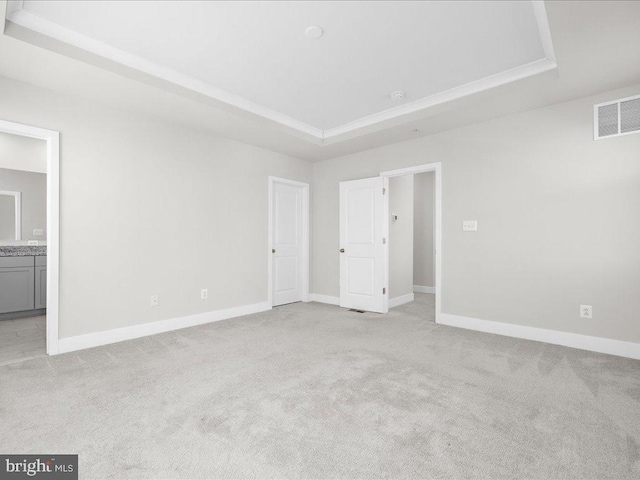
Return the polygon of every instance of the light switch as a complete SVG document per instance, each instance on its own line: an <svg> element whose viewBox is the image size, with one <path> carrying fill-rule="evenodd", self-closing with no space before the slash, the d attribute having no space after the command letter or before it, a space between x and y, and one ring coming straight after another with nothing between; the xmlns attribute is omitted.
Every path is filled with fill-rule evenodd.
<svg viewBox="0 0 640 480"><path fill-rule="evenodd" d="M43 229L34 229L33 231L33 235L36 236L42 236L43 234Z"/></svg>
<svg viewBox="0 0 640 480"><path fill-rule="evenodd" d="M478 229L476 220L465 220L467 221L463 221L463 231L477 231Z"/></svg>

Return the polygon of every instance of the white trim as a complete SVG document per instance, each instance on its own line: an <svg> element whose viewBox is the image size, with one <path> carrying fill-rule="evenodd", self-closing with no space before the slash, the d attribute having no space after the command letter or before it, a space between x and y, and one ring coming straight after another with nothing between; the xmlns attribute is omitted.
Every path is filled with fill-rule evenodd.
<svg viewBox="0 0 640 480"><path fill-rule="evenodd" d="M339 306L340 302L340 298L333 296L312 293L310 296L310 301L314 302L327 304Z"/></svg>
<svg viewBox="0 0 640 480"><path fill-rule="evenodd" d="M94 333L59 339L59 353L63 353L101 346L114 343L190 327L267 311L272 308L266 302L261 302L255 304L208 312L125 327Z"/></svg>
<svg viewBox="0 0 640 480"><path fill-rule="evenodd" d="M52 355L59 353L58 337L59 321L59 253L60 249L59 226L59 132L2 120L0 120L0 131L11 134L44 140L47 142L47 304L46 327L46 344L47 354Z"/></svg>
<svg viewBox="0 0 640 480"><path fill-rule="evenodd" d="M432 163L399 169L381 172L379 175L388 178L427 172L434 172L434 184L435 188L434 197L434 233L435 279L434 292L436 296L435 301L435 317L437 322L441 314L442 270L442 170L440 161ZM385 266L386 274L386 278L389 278L389 262L387 261ZM389 236L388 221L385 232L387 239ZM388 205L388 194L385 201Z"/></svg>
<svg viewBox="0 0 640 480"><path fill-rule="evenodd" d="M545 57L503 72L488 76L393 108L360 118L342 125L324 130L301 121L273 109L263 106L214 86L171 68L164 67L61 26L53 22L38 16L22 8L22 2L9 3L6 16L10 22L141 72L201 94L213 99L275 122L279 124L310 136L321 144L327 139L349 133L382 122L406 115L529 77L557 68L546 11L543 1L533 1L533 8Z"/></svg>
<svg viewBox="0 0 640 480"><path fill-rule="evenodd" d="M389 299L388 303L388 307L389 309L394 308L407 303L414 301L414 293L410 293L410 294L403 295L398 297L396 297Z"/></svg>
<svg viewBox="0 0 640 480"><path fill-rule="evenodd" d="M414 285L413 288L414 293L423 293L434 294L436 293L435 288L436 287L430 286L426 286Z"/></svg>
<svg viewBox="0 0 640 480"><path fill-rule="evenodd" d="M640 133L640 130L636 130L628 132L621 132L621 103L632 100L640 99L640 95L636 95L627 97L611 101L604 102L594 105L593 110L594 121L593 125L594 131L594 140L600 140ZM616 104L618 117L617 127L618 133L604 136L599 136L599 107L612 105Z"/></svg>
<svg viewBox="0 0 640 480"><path fill-rule="evenodd" d="M387 240L384 244L384 255L383 259L384 263L383 270L383 283L386 287L383 299L383 313L388 313L389 309L391 306L389 299L390 290L389 285L390 281L389 268L389 256L390 220L390 215L389 211L390 207L389 196L389 177L384 177L384 185L383 187L385 192L383 202L383 237Z"/></svg>
<svg viewBox="0 0 640 480"><path fill-rule="evenodd" d="M273 242L273 205L274 183L279 183L301 187L303 192L302 199L302 246L303 250L302 255L302 302L311 302L309 293L310 277L310 184L301 182L272 176L268 176L268 248L267 252L268 258L268 303L272 308L273 304L273 258L272 254Z"/></svg>
<svg viewBox="0 0 640 480"><path fill-rule="evenodd" d="M442 313L435 323L461 328L511 337L542 342L601 353L636 359L640 359L640 344L605 338L539 328L507 323L491 321L455 315Z"/></svg>
<svg viewBox="0 0 640 480"><path fill-rule="evenodd" d="M322 139L323 130L310 125L277 111L261 105L229 92L211 85L174 69L162 66L66 28L44 18L38 16L22 8L7 15L9 21L15 24L120 64L214 99L307 134L317 139Z"/></svg>
<svg viewBox="0 0 640 480"><path fill-rule="evenodd" d="M21 192L17 191L8 191L0 190L0 195L10 196L14 196L14 227L15 231L14 238L15 241L20 241L21 239L22 222L21 221L22 214L21 205Z"/></svg>
<svg viewBox="0 0 640 480"><path fill-rule="evenodd" d="M546 59L556 63L556 57L553 44L550 27L548 22L548 18L544 1L538 0L534 0L532 3L534 13L538 27L540 37Z"/></svg>
<svg viewBox="0 0 640 480"><path fill-rule="evenodd" d="M14 13L19 11L23 9L24 8L23 3L24 5L24 0L7 0L6 5L6 18L7 18Z"/></svg>
<svg viewBox="0 0 640 480"><path fill-rule="evenodd" d="M340 126L324 130L324 139L346 134L385 121L413 113L484 91L549 71L557 68L556 62L545 58L487 77L408 103L364 117Z"/></svg>

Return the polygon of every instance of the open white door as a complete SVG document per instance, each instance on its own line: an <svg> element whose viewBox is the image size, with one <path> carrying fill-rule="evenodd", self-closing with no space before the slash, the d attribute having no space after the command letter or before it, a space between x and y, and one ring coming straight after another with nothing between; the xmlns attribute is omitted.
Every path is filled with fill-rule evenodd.
<svg viewBox="0 0 640 480"><path fill-rule="evenodd" d="M384 235L388 206L385 193L388 188L388 178L377 177L340 183L340 306L342 307L381 313L388 312L388 294L386 282L386 266L388 249Z"/></svg>

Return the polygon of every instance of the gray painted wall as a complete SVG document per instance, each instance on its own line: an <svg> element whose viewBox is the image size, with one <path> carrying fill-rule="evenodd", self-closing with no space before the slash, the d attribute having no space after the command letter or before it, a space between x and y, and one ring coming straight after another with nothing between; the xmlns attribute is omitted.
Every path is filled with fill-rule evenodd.
<svg viewBox="0 0 640 480"><path fill-rule="evenodd" d="M23 241L30 240L46 241L46 175L41 173L27 172L0 168L0 190L16 191L21 192L22 227L21 232ZM13 224L16 214L12 213L9 219L0 213L0 232L4 232L8 223ZM0 243L4 241L11 241L15 239L15 235L10 236L0 233ZM33 229L43 229L43 236L38 236L33 235ZM15 232L15 226L11 225L10 231ZM12 197L3 196L6 198L12 198L11 205L15 205Z"/></svg>
<svg viewBox="0 0 640 480"><path fill-rule="evenodd" d="M433 171L414 175L414 230L413 285L432 287L435 286L434 253L434 203L435 185Z"/></svg>
<svg viewBox="0 0 640 480"><path fill-rule="evenodd" d="M394 214L398 214L398 220L394 223L391 217L389 220L389 299L413 293L414 221L414 192L413 175L399 177L393 177L389 179L389 211L390 217Z"/></svg>
<svg viewBox="0 0 640 480"><path fill-rule="evenodd" d="M2 245L4 239L8 239L15 240L15 197L13 196L0 194L0 245Z"/></svg>
<svg viewBox="0 0 640 480"><path fill-rule="evenodd" d="M0 132L0 168L26 171L46 174L47 170L46 161L46 141L27 137Z"/></svg>
<svg viewBox="0 0 640 480"><path fill-rule="evenodd" d="M188 129L141 114L115 109L98 102L78 99L0 77L0 101L3 119L61 131L60 226L60 338L267 301L267 241L268 175L311 183L312 166L307 162L206 133ZM150 295L159 294L159 307L150 307ZM200 300L200 288L209 288L209 300Z"/></svg>
<svg viewBox="0 0 640 480"><path fill-rule="evenodd" d="M640 85L481 123L370 151L358 153L314 164L313 223L313 292L333 296L339 296L338 230L338 182L376 176L382 171L433 162L442 162L443 256L442 312L483 319L630 341L640 343L640 248L640 228L638 210L640 203L640 134L593 141L593 104L640 93ZM588 320L579 318L579 304L593 305L594 319ZM479 220L478 233L462 232L462 220Z"/></svg>

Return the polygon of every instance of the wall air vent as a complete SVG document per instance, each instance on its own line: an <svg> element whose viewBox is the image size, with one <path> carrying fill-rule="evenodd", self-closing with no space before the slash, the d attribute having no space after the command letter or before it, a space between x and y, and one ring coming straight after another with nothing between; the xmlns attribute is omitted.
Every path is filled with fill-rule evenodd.
<svg viewBox="0 0 640 480"><path fill-rule="evenodd" d="M596 140L604 138L613 137L635 133L640 133L640 95L600 104L594 106L594 139Z"/></svg>

